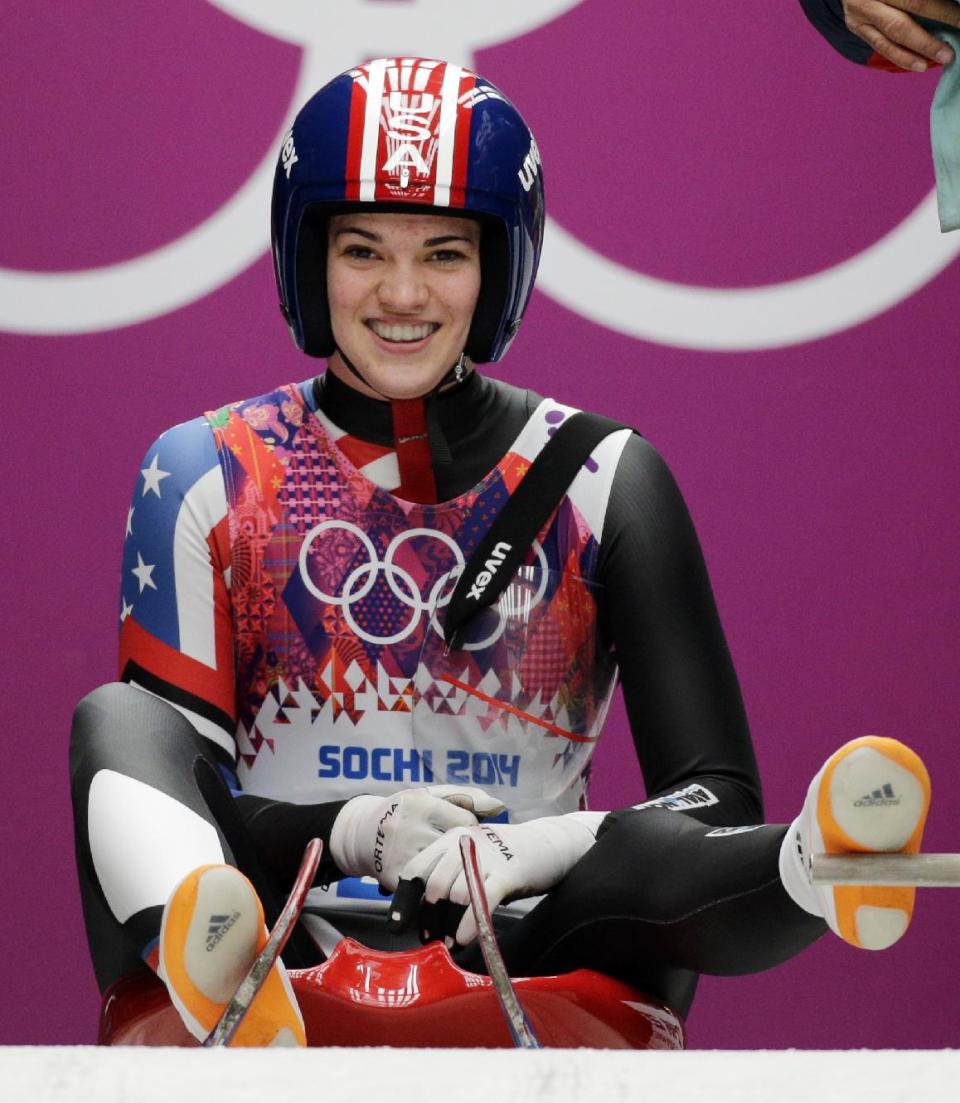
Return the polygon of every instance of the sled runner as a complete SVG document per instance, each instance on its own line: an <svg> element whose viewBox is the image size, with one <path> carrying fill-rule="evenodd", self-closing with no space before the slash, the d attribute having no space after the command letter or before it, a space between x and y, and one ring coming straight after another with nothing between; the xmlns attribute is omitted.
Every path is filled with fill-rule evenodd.
<svg viewBox="0 0 960 1103"><path fill-rule="evenodd" d="M871 854L817 855L813 858L811 880L816 884L877 884L922 887L960 887L960 854L922 854Z"/></svg>

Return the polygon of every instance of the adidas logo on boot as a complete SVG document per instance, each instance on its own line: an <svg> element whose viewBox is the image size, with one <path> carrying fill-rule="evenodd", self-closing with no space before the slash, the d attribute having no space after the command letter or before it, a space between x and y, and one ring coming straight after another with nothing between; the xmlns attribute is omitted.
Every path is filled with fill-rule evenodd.
<svg viewBox="0 0 960 1103"><path fill-rule="evenodd" d="M888 783L881 789L874 790L872 793L865 795L860 799L855 802L855 807L873 807L897 805L900 803L900 798L895 795L892 786Z"/></svg>
<svg viewBox="0 0 960 1103"><path fill-rule="evenodd" d="M826 854L890 852L918 853L930 800L930 781L924 764L912 750L896 740L869 735L846 744L830 757L812 781L800 816L788 831L780 857L781 879L794 901L810 913L823 916L832 930L850 944L867 949L884 949L898 940L909 927L916 889L899 886L813 886L809 876L812 854Z"/></svg>
<svg viewBox="0 0 960 1103"><path fill-rule="evenodd" d="M268 938L261 902L249 881L235 868L225 865L209 865L193 870L175 889L164 910L160 938L160 958L158 972L166 984L172 1000L189 1031L202 1041L213 1029ZM230 1046L306 1045L304 1025L282 962L277 962L241 1023Z"/></svg>

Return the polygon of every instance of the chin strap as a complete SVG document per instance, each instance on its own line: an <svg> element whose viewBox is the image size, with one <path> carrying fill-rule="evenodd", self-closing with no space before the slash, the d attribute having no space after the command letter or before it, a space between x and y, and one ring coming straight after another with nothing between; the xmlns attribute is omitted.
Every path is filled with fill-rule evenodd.
<svg viewBox="0 0 960 1103"><path fill-rule="evenodd" d="M401 482L394 492L397 496L413 501L424 503L437 502L438 496L434 466L434 449L449 460L449 452L437 418L431 418L428 426L427 401L450 382L460 382L466 375L466 357L464 352L431 391L424 395L408 399L395 399L383 394L367 380L339 346L337 352L352 374L369 388L390 402L393 420L394 441ZM435 448L431 448L432 437Z"/></svg>

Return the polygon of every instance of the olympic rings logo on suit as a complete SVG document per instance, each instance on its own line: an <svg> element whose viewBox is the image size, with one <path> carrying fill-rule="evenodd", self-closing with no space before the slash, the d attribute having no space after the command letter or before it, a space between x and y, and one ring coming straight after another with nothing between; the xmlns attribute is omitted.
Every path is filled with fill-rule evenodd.
<svg viewBox="0 0 960 1103"><path fill-rule="evenodd" d="M318 524L306 534L298 555L299 574L307 590L321 602L341 608L347 625L358 638L375 645L384 646L400 642L410 636L420 625L424 613L429 614L429 623L441 639L443 633L435 612L451 601L456 580L464 570L465 562L462 550L452 537L435 529L419 527L398 534L391 540L382 559L368 533L348 520L328 519ZM352 568L344 580L340 594L329 594L316 584L309 570L310 554L317 540L326 534L338 530L347 532L360 541L368 560ZM498 618L496 627L486 638L464 644L464 650L480 650L490 646L502 636L510 615L524 617L544 599L548 582L549 566L541 544L534 540L533 548L537 561L537 567L522 567L518 573L520 582L537 582L532 592L525 586L520 601L513 593L517 585L512 583L494 608ZM408 541L422 538L437 540L452 554L455 565L433 583L426 598L409 571L394 562L397 551ZM382 574L394 598L412 611L408 622L396 632L383 636L374 635L359 625L352 608L367 597Z"/></svg>
<svg viewBox="0 0 960 1103"><path fill-rule="evenodd" d="M721 288L686 284L650 276L609 259L548 218L538 288L571 311L620 334L682 348L726 350L777 348L827 336L869 319L915 293L960 254L960 234L939 234L935 189L895 227L857 254L809 276L761 286ZM276 157L272 147L245 183L213 215L168 245L125 261L88 270L44 272L0 268L0 330L36 335L99 332L156 318L195 301L231 281L267 251L266 218ZM472 68L475 51L523 35L575 8L584 0L490 0L452 12L448 0L408 0L403 4L371 3L367 0L338 0L336 34L318 17L314 0L207 0L226 13L265 34L300 47L303 57L290 111L352 62L368 56L371 42L387 43L395 55L442 57ZM285 118L278 132L277 147L281 147L290 121Z"/></svg>

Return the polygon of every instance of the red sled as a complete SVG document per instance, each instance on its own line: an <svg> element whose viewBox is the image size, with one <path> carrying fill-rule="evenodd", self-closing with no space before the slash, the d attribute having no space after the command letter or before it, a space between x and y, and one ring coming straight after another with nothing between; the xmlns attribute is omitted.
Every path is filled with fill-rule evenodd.
<svg viewBox="0 0 960 1103"><path fill-rule="evenodd" d="M489 977L460 970L440 941L406 952L372 950L351 939L343 939L326 962L306 970L290 970L290 978L302 1012L309 1046L355 1046L512 1048L514 1044ZM553 1048L684 1049L684 1025L675 1013L630 986L596 972L583 969L564 975L513 979L514 988L542 1045ZM164 984L153 974L145 971L118 981L104 994L98 1040L100 1045L131 1045L199 1047L171 1003Z"/></svg>
<svg viewBox="0 0 960 1103"><path fill-rule="evenodd" d="M325 962L312 968L288 971L303 1016L308 1046L344 1046L536 1048L684 1049L684 1027L674 1012L626 984L586 968L563 975L509 979L496 943L473 840L465 836L460 845L485 960L494 978L460 969L439 940L408 951L375 950L343 937ZM162 981L153 973L144 971L118 981L103 995L98 1044L194 1047L202 1045L187 1030ZM321 843L315 839L308 845L291 894L264 947L205 1045L227 1045L233 1030L284 946L301 912L320 859Z"/></svg>

